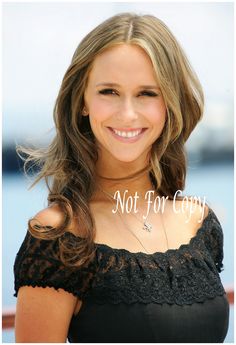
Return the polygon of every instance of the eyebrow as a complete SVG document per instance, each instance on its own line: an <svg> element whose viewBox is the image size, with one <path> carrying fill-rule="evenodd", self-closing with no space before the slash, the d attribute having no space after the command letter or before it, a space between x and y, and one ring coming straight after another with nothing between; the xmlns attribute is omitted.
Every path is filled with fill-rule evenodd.
<svg viewBox="0 0 236 345"><path fill-rule="evenodd" d="M96 87L100 86L115 87L120 87L120 85L116 83L104 82L96 84ZM154 85L140 85L139 88L148 89L161 89L158 86Z"/></svg>

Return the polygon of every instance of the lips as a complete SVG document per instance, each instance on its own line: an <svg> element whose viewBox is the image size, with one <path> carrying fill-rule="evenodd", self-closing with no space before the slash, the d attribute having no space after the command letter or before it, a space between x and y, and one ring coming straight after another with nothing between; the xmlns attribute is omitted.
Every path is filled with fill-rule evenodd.
<svg viewBox="0 0 236 345"><path fill-rule="evenodd" d="M144 132L147 128L131 128L127 129L121 128L116 128L108 127L109 131L119 140L123 142L134 142L139 139Z"/></svg>

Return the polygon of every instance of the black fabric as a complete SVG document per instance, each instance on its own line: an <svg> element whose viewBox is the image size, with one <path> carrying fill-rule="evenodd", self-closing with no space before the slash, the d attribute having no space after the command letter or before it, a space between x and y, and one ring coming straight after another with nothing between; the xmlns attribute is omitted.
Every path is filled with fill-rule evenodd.
<svg viewBox="0 0 236 345"><path fill-rule="evenodd" d="M72 317L67 339L71 342L223 342L227 333L229 317L229 306L219 274L223 269L223 234L221 226L214 212L210 208L208 215L204 220L203 224L188 244L183 244L177 249L170 249L165 252L157 252L153 254L137 253L132 253L124 249L115 249L103 244L96 244L96 255L93 261L83 268L69 267L64 266L59 258L59 240L76 241L82 240L67 231L60 239L50 240L40 240L32 237L28 231L16 258L14 266L15 282L15 297L21 286L28 285L35 286L61 288L73 294L82 300L82 306L78 315Z"/></svg>
<svg viewBox="0 0 236 345"><path fill-rule="evenodd" d="M96 343L101 342L108 343L123 343L127 342L144 343L175 343L179 342L183 343L187 342L191 343L212 342L212 343L223 342L227 333L229 312L226 295L218 296L213 299L207 299L202 303L194 303L191 305L184 305L180 306L175 304L140 303L128 304L123 302L115 305L107 303L98 305L87 301L83 303L80 311L77 316L72 318L69 333L69 342L87 342Z"/></svg>

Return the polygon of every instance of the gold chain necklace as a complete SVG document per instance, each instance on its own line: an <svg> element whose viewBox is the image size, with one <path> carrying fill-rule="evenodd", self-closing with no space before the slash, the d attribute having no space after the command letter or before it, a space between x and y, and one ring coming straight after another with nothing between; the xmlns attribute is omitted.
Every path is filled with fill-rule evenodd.
<svg viewBox="0 0 236 345"><path fill-rule="evenodd" d="M129 232L135 237L147 254L151 254L145 247L135 233L133 232L125 221L123 216L122 215L122 214L118 207L117 209L118 213L123 223ZM109 201L113 204L114 199L112 195L109 193L100 188L100 189L107 198L108 196ZM161 218L162 226L164 230L167 245L167 249L169 249L168 237L167 236L165 227L164 222L162 216L162 211L161 214ZM145 222L143 223L140 219L137 218L137 216L132 213L135 216L141 223L145 224ZM146 221L148 217L148 216L147 216L145 221ZM149 215L149 213L147 214ZM148 229L147 231L149 231ZM152 228L152 225L151 226Z"/></svg>

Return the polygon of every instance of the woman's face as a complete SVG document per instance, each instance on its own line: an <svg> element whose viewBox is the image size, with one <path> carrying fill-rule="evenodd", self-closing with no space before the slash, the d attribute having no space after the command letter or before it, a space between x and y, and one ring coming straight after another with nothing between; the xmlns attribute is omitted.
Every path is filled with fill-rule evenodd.
<svg viewBox="0 0 236 345"><path fill-rule="evenodd" d="M156 80L152 64L150 59L143 49L136 45L122 44L108 49L95 58L88 80L87 86L85 92L85 104L86 110L89 115L90 123L93 132L99 149L99 158L106 162L111 163L114 159L123 162L133 162L142 159L146 164L152 145L160 135L165 123L166 113L166 109L163 98Z"/></svg>

